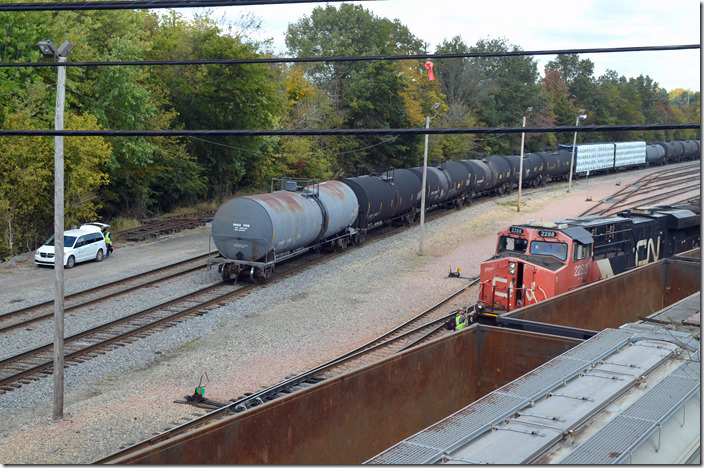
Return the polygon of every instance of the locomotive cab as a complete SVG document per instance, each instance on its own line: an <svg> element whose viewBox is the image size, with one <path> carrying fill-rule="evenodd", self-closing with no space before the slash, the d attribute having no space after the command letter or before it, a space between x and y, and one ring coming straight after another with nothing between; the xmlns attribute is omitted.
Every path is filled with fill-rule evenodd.
<svg viewBox="0 0 704 468"><path fill-rule="evenodd" d="M593 242L591 234L581 227L569 227L565 224L529 222L525 225L511 226L499 232L495 255L481 265L480 276L480 287L477 309L480 314L493 316L544 300L553 296L581 286L591 281L593 258Z"/></svg>

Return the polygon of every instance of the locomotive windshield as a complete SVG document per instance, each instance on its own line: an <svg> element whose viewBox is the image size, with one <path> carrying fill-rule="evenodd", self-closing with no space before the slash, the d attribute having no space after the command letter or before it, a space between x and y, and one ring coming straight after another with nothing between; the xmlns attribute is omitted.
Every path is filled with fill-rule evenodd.
<svg viewBox="0 0 704 468"><path fill-rule="evenodd" d="M534 255L546 255L555 257L562 261L567 259L568 246L564 243L553 242L537 241L532 241L530 249L530 253Z"/></svg>
<svg viewBox="0 0 704 468"><path fill-rule="evenodd" d="M505 236L501 236L499 240L497 253L501 253L506 251L510 251L524 253L526 252L528 244L528 240L521 238L517 238Z"/></svg>

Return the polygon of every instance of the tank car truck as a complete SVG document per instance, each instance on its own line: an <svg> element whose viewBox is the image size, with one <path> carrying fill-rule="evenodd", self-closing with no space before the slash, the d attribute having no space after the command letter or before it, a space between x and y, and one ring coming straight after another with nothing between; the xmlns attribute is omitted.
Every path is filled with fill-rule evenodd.
<svg viewBox="0 0 704 468"><path fill-rule="evenodd" d="M700 245L700 207L692 205L645 207L627 210L615 216L590 216L565 219L553 222L531 222L507 227L499 232L495 254L480 266L480 291L475 309L480 316L494 316L545 300L557 295L585 285L696 247Z"/></svg>

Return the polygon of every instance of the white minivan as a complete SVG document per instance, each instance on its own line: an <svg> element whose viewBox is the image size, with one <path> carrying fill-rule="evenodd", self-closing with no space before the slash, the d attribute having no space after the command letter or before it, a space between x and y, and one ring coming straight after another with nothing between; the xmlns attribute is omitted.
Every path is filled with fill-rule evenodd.
<svg viewBox="0 0 704 468"><path fill-rule="evenodd" d="M64 232L64 256L63 263L67 269L73 268L76 263L85 261L94 260L98 262L102 261L107 250L104 238L99 223L92 223L87 225L83 225L80 229L73 229ZM54 236L51 236L35 253L35 263L38 265L54 265L55 261L54 256Z"/></svg>

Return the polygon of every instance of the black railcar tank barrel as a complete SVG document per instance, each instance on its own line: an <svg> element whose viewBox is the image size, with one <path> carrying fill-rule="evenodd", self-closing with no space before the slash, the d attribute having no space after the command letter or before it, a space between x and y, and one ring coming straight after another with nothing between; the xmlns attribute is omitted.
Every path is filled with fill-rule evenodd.
<svg viewBox="0 0 704 468"><path fill-rule="evenodd" d="M442 169L446 172L450 180L450 187L448 196L452 199L463 196L467 191L470 185L469 176L469 171L465 165L455 161L448 161L442 165Z"/></svg>
<svg viewBox="0 0 704 468"><path fill-rule="evenodd" d="M690 159L694 158L696 151L696 143L692 140L687 140L683 142L685 147L685 151L683 157L686 159Z"/></svg>
<svg viewBox="0 0 704 468"><path fill-rule="evenodd" d="M544 159L546 167L545 172L551 179L558 179L568 174L571 160L571 152L565 149L561 149L558 151L537 153Z"/></svg>
<svg viewBox="0 0 704 468"><path fill-rule="evenodd" d="M353 191L357 198L359 209L357 227L364 229L378 222L388 220L394 215L395 209L395 192L389 181L383 180L378 177L365 175L357 177L343 179L340 181L350 187Z"/></svg>
<svg viewBox="0 0 704 468"><path fill-rule="evenodd" d="M505 158L498 156L488 157L487 164L495 170L496 176L494 186L494 190L500 193L502 193L511 188L512 181L511 172L511 166Z"/></svg>
<svg viewBox="0 0 704 468"><path fill-rule="evenodd" d="M446 173L433 166L427 166L426 175L426 206L438 204L444 201L448 198L448 194L450 181ZM416 167L410 169L421 182L422 180L423 167Z"/></svg>
<svg viewBox="0 0 704 468"><path fill-rule="evenodd" d="M529 184L535 187L541 183L544 179L545 163L542 157L536 153L528 153L524 155L522 183L525 184Z"/></svg>
<svg viewBox="0 0 704 468"><path fill-rule="evenodd" d="M671 142L661 142L657 144L661 146L662 146L665 151L665 159L669 162L673 161L676 157L676 150L674 144Z"/></svg>
<svg viewBox="0 0 704 468"><path fill-rule="evenodd" d="M470 173L471 181L471 187L475 193L482 193L494 187L494 176L495 172L483 161L474 159L469 159L467 160L460 160L459 162L467 167Z"/></svg>
<svg viewBox="0 0 704 468"><path fill-rule="evenodd" d="M397 216L413 210L420 203L421 191L422 186L420 181L413 172L408 169L395 169L382 175L382 178L388 179L396 191L397 199L393 216Z"/></svg>
<svg viewBox="0 0 704 468"><path fill-rule="evenodd" d="M502 155L497 157L503 158L509 164L510 170L510 177L517 185L519 175L520 167L520 156L512 155Z"/></svg>
<svg viewBox="0 0 704 468"><path fill-rule="evenodd" d="M675 154L674 156L676 160L679 160L683 158L685 151L685 145L683 141L674 141L673 143L675 150Z"/></svg>
<svg viewBox="0 0 704 468"><path fill-rule="evenodd" d="M665 157L665 148L658 144L652 144L646 146L646 162L649 164L653 164L664 163Z"/></svg>

